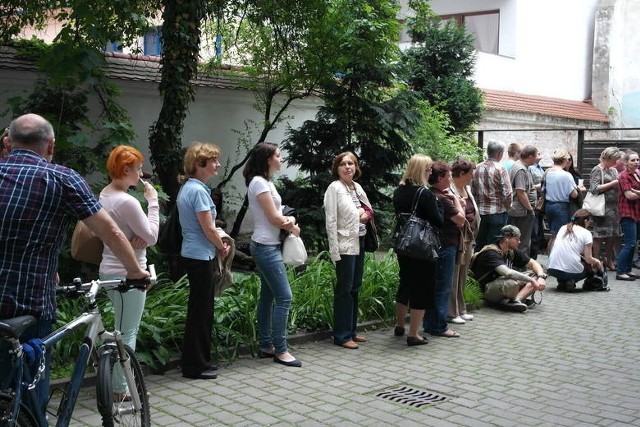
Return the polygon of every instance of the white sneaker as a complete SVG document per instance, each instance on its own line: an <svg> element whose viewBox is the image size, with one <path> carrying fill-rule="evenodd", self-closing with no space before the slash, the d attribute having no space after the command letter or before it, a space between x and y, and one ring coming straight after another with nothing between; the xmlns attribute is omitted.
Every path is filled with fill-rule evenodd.
<svg viewBox="0 0 640 427"><path fill-rule="evenodd" d="M464 319L460 316L459 316L452 318L448 318L448 322L450 323L459 324L464 324L466 323Z"/></svg>
<svg viewBox="0 0 640 427"><path fill-rule="evenodd" d="M466 321L472 321L474 317L473 315L465 313L465 314L460 315L459 317Z"/></svg>

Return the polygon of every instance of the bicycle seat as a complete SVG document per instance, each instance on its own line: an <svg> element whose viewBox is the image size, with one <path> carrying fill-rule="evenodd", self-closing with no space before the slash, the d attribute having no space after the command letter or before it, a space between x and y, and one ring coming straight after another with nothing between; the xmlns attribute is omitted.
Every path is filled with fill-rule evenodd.
<svg viewBox="0 0 640 427"><path fill-rule="evenodd" d="M38 320L33 316L29 315L26 315L13 318L0 320L0 336L3 338L17 338L30 326L35 324Z"/></svg>

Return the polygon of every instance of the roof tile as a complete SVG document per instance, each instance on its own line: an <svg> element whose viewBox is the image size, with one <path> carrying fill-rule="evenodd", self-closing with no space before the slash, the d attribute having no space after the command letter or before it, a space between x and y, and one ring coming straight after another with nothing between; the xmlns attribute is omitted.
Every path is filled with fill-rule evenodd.
<svg viewBox="0 0 640 427"><path fill-rule="evenodd" d="M543 115L600 122L609 122L608 116L597 109L588 102L574 101L556 98L545 97L488 89L483 89L486 109L539 114ZM160 82L160 57L112 52L104 52L108 63L104 70L111 78L123 80L154 82ZM245 89L241 81L248 78L237 71L223 70L217 77L210 77L200 74L191 82L197 86L212 87L228 89ZM0 68L34 71L38 70L33 61L15 58L15 49L0 45Z"/></svg>
<svg viewBox="0 0 640 427"><path fill-rule="evenodd" d="M609 122L608 116L596 108L589 101L575 101L563 99L522 94L518 93L488 89L483 89L485 97L485 105L487 109L516 112L530 113L581 120L601 122Z"/></svg>

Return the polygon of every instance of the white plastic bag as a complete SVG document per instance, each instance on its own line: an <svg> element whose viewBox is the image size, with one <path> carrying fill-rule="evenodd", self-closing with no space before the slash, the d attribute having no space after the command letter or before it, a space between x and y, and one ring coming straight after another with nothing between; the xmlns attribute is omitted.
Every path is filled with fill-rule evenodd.
<svg viewBox="0 0 640 427"><path fill-rule="evenodd" d="M289 234L285 239L282 246L282 259L285 264L293 266L297 266L305 264L307 257L307 252L303 242L301 238L293 234Z"/></svg>

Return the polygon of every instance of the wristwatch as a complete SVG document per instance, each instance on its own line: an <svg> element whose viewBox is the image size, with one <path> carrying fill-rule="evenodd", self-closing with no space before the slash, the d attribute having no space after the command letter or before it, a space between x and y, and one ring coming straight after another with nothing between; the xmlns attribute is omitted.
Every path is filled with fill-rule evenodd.
<svg viewBox="0 0 640 427"><path fill-rule="evenodd" d="M548 275L543 273L544 274L538 275L537 274L537 278L541 278L545 280L548 278Z"/></svg>

